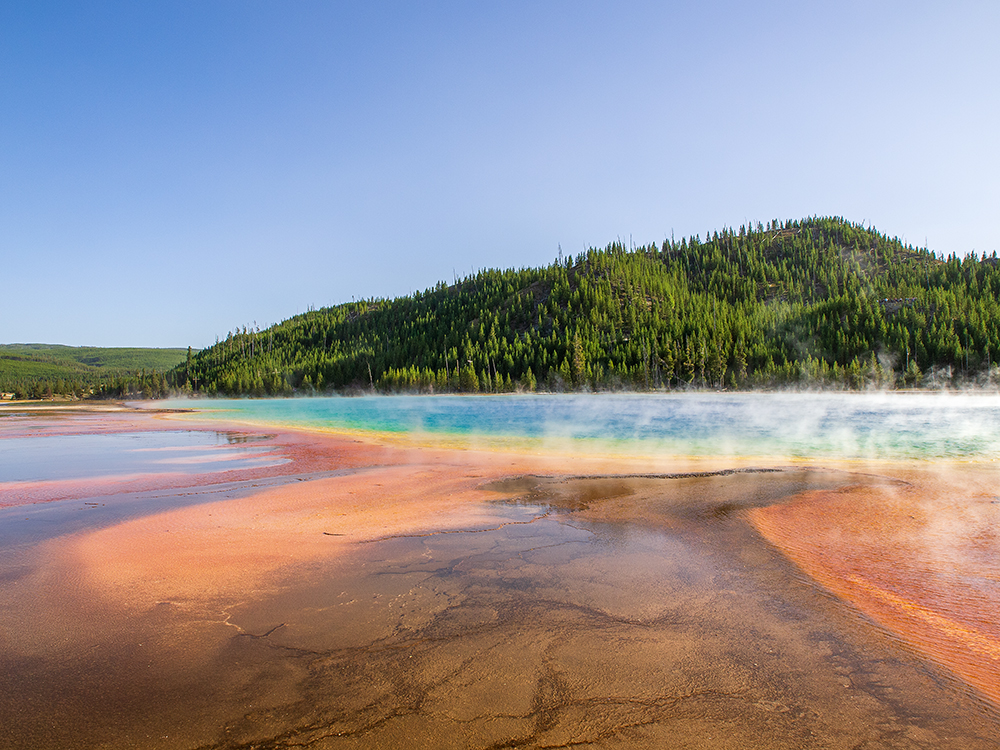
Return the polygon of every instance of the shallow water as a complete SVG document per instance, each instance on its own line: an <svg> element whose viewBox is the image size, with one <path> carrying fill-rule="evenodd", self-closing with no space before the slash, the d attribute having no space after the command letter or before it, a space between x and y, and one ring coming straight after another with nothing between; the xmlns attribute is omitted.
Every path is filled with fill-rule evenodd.
<svg viewBox="0 0 1000 750"><path fill-rule="evenodd" d="M615 492L607 480L530 478L493 487L500 524L397 536L362 544L346 557L298 569L279 591L235 601L219 594L225 621L195 619L180 601L164 601L141 617L128 618L70 594L65 601L77 631L87 632L86 648L6 649L0 661L9 688L0 700L0 721L8 747L376 748L533 746L764 748L888 747L993 748L996 726L973 696L927 670L921 661L800 575L777 553L760 543L739 513L806 487L835 487L845 478L836 472L641 479L638 486ZM620 522L624 504L639 503L640 522Z"/></svg>
<svg viewBox="0 0 1000 750"><path fill-rule="evenodd" d="M273 465L286 460L273 454L268 446L238 433L185 430L125 432L103 434L43 435L26 438L6 438L0 441L0 482L77 479L146 473L186 473L241 469Z"/></svg>
<svg viewBox="0 0 1000 750"><path fill-rule="evenodd" d="M185 487L123 493L111 495L90 495L83 492L76 498L23 505L6 508L0 507L0 567L6 551L56 538L104 528L138 518L181 508L248 496L267 488L300 481L296 476L285 477L273 477L220 483L198 488ZM350 472L346 470L342 472L322 472L314 476L333 476Z"/></svg>
<svg viewBox="0 0 1000 750"><path fill-rule="evenodd" d="M970 410L992 415L990 402L920 402L893 417L883 402L861 400L801 445L821 453L848 428L850 451L881 456L916 450L923 457L902 474L878 463L848 470L761 461L757 468L669 474L616 473L584 456L557 473L503 473L473 460L421 464L415 453L394 469L374 467L302 484L297 476L65 501L0 510L0 746L15 748L378 748L411 747L996 748L1000 729L996 707L933 652L942 644L962 657L962 640L925 644L822 580L828 568L850 563L852 575L892 585L900 612L913 608L934 581L948 618L995 611L998 551L991 492L992 428L958 424ZM517 400L442 398L420 405L383 399L239 402L243 419L282 409L284 424L344 403L406 415L411 409L459 413L469 436L490 410L517 407ZM694 416L696 399L650 405L649 430L678 430L678 435L628 439L632 447L724 445L712 424L674 423L678 409ZM780 423L799 400L767 401L755 426L735 429L730 446L762 441L759 456L781 445ZM411 493L417 519L391 531L351 539L351 520L378 524L384 500L386 528L399 508L388 500ZM599 435L603 419L633 424L641 398L595 399L589 430ZM300 487L316 506L256 503L263 485ZM723 398L703 412L704 420L747 424L750 404ZM960 467L941 481L936 462L953 454L970 445L981 474ZM790 533L791 559L763 539L751 521L759 517ZM465 504L421 514L433 496L474 488ZM922 443L915 437L936 412L943 434ZM124 535L103 534L141 517L157 520ZM247 567L244 577L211 576L233 560ZM1000 669L983 659L976 666L987 681L1000 677ZM172 586L171 577L184 569L194 587ZM142 546L165 551L142 567ZM564 402L556 398L537 407L558 412ZM370 499L350 506L362 490Z"/></svg>

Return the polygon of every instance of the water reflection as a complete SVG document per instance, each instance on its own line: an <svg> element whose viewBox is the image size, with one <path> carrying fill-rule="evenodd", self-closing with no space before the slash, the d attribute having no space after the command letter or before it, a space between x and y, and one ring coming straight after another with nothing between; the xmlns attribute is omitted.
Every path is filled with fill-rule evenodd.
<svg viewBox="0 0 1000 750"><path fill-rule="evenodd" d="M24 438L13 437L0 440L0 483L48 480L74 480L110 476L149 473L184 473L254 468L282 463L285 459L276 455L265 444L254 445L267 437L226 432L177 430L169 431L121 432L102 434L41 435Z"/></svg>

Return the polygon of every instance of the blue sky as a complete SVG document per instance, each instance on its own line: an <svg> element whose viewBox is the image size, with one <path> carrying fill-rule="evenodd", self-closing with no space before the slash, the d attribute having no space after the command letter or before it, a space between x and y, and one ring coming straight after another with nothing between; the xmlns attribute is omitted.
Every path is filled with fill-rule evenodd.
<svg viewBox="0 0 1000 750"><path fill-rule="evenodd" d="M644 244L774 218L840 215L944 254L1000 250L1000 43L1000 4L993 2L363 2L53 2L20 0L0 6L0 341L110 346L207 346L236 326L272 324L313 306L410 293L485 267L533 266L620 238Z"/></svg>

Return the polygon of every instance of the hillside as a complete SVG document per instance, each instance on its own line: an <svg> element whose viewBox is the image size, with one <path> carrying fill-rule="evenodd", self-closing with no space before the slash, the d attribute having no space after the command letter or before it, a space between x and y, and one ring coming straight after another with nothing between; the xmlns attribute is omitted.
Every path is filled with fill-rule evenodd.
<svg viewBox="0 0 1000 750"><path fill-rule="evenodd" d="M932 253L838 218L813 218L801 221L776 222L631 249L614 243L537 269L486 270L450 286L443 284L408 297L354 302L307 312L264 330L237 330L169 373L173 384L207 394L262 395L349 389L423 392L705 387L749 388L797 385L858 388L970 382L987 378L1000 353L1000 274L995 257L938 260Z"/></svg>
<svg viewBox="0 0 1000 750"><path fill-rule="evenodd" d="M0 392L15 393L18 398L57 395L122 395L145 392L149 395L162 395L167 389L164 373L186 360L187 349L75 347L45 344L0 344Z"/></svg>

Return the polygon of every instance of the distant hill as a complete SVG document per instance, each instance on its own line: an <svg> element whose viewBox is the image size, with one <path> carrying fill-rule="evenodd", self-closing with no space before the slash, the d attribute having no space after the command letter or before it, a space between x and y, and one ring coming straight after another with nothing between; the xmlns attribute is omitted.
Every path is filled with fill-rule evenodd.
<svg viewBox="0 0 1000 750"><path fill-rule="evenodd" d="M987 381L1000 355L1000 274L996 257L942 258L841 218L812 218L723 230L710 235L632 248L615 243L538 268L482 271L459 282L395 299L370 299L307 312L264 330L239 329L168 373L171 384L204 393L265 395L334 390L501 392L515 390L810 387L895 387Z"/></svg>
<svg viewBox="0 0 1000 750"><path fill-rule="evenodd" d="M116 395L136 394L161 395L167 388L164 373L186 360L187 349L77 347L45 344L0 344L0 392L13 393L20 398L53 395L115 395L111 391L122 391ZM133 388L120 388L126 383L131 383Z"/></svg>

